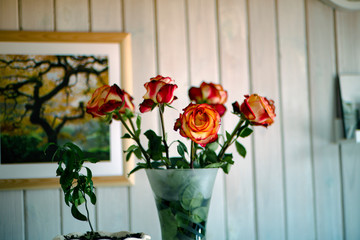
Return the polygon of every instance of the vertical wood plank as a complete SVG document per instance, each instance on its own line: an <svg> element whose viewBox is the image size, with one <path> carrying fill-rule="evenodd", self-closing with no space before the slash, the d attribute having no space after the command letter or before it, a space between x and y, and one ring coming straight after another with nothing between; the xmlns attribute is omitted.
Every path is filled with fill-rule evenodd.
<svg viewBox="0 0 360 240"><path fill-rule="evenodd" d="M97 189L97 214L98 230L103 231L113 232L124 231L129 231L130 227L129 218L129 212L128 189L125 187L105 187Z"/></svg>
<svg viewBox="0 0 360 240"><path fill-rule="evenodd" d="M345 234L346 239L360 239L360 230L357 223L360 223L360 180L359 176L360 168L360 144L341 144L341 151L342 176L343 188L343 201L344 212ZM360 74L360 47L359 43L360 39L360 12L352 12L336 11L336 26L338 69L339 74L354 73Z"/></svg>
<svg viewBox="0 0 360 240"><path fill-rule="evenodd" d="M188 149L190 149L190 143L180 136L179 132L173 131L174 124L180 113L189 103L188 91L189 87L188 56L187 40L185 8L185 0L158 0L156 5L157 13L157 28L158 50L158 64L159 74L170 77L175 80L178 87L175 91L175 95L179 98L173 102L172 105L176 110L167 107L164 114L165 126L165 130L167 133L168 142L169 144L175 140L179 139L188 145ZM178 156L175 143L170 149L170 156Z"/></svg>
<svg viewBox="0 0 360 240"><path fill-rule="evenodd" d="M27 190L25 193L25 211L26 235L26 239L51 239L60 234L61 233L60 212L60 205L59 198L60 194L59 189L51 189L47 190ZM43 226L46 222L46 227Z"/></svg>
<svg viewBox="0 0 360 240"><path fill-rule="evenodd" d="M359 144L343 144L341 147L342 174L343 180L343 197L344 201L343 205L344 207L345 239L360 239L360 231L358 223L360 222L360 208L359 204L360 200L360 174L359 176L360 168L360 149Z"/></svg>
<svg viewBox="0 0 360 240"><path fill-rule="evenodd" d="M217 24L216 19L216 5L214 0L187 0L188 10L189 38L190 56L190 72L191 84L198 87L202 81L211 82L219 82L217 40L217 35L216 28Z"/></svg>
<svg viewBox="0 0 360 240"><path fill-rule="evenodd" d="M19 17L18 10L18 1L10 0L0 0L0 29L3 30L17 30L19 26L19 20L18 22Z"/></svg>
<svg viewBox="0 0 360 240"><path fill-rule="evenodd" d="M75 1L69 0L56 0L55 4L56 10L56 31L89 31L90 26L89 25L89 11L88 0L79 0Z"/></svg>
<svg viewBox="0 0 360 240"><path fill-rule="evenodd" d="M21 25L23 30L30 30L51 31L54 29L54 11L53 0L21 0Z"/></svg>
<svg viewBox="0 0 360 240"><path fill-rule="evenodd" d="M24 206L23 191L0 191L0 239L13 240L25 240L24 232L25 234L24 217Z"/></svg>
<svg viewBox="0 0 360 240"><path fill-rule="evenodd" d="M122 1L116 0L91 0L91 30L94 31L104 32L113 31L117 32L122 30L122 7L121 5Z"/></svg>
<svg viewBox="0 0 360 240"><path fill-rule="evenodd" d="M221 81L224 87L228 92L228 97L227 112L223 121L226 130L231 133L239 118L231 114L232 110L231 103L237 101L241 103L243 99L243 95L248 94L250 89L249 82L248 43L247 14L247 4L245 0L227 0L218 2L220 37L220 51ZM250 138L245 139L241 139L241 143L247 148L247 156L243 160L237 153L234 147L228 150L233 153L235 162L226 178L226 189L227 229L227 239L231 240L244 239L256 239L254 195L254 190L251 143Z"/></svg>
<svg viewBox="0 0 360 240"><path fill-rule="evenodd" d="M24 240L25 238L24 206L24 198L23 191L18 190L14 191L10 190L8 191L0 191L0 239L19 240ZM0 0L0 30L18 30L19 26L18 1L8 0Z"/></svg>
<svg viewBox="0 0 360 240"><path fill-rule="evenodd" d="M277 117L274 124L267 129L259 127L254 128L254 145L256 193L258 235L258 239L286 239L283 179L283 173L281 141L281 105L279 97L278 68L278 58L277 54L275 1L263 0L249 1L249 21L250 43L250 50L252 91L261 95L266 96L275 101Z"/></svg>
<svg viewBox="0 0 360 240"><path fill-rule="evenodd" d="M124 19L125 31L132 33L132 45L133 49L132 53L134 70L133 72L134 88L133 95L135 99L134 102L137 107L142 102L142 98L145 93L144 83L156 74L155 25L155 8L152 1L142 0L124 0ZM136 181L135 185L130 188L130 214L131 218L130 227L133 232L144 232L151 235L152 239L161 239L160 227L155 203L149 183L146 176L145 171L140 171L135 174ZM149 129L153 129L157 133L159 129L158 115L155 111L150 113L142 114L142 133ZM146 139L142 136L141 141L146 144Z"/></svg>
<svg viewBox="0 0 360 240"><path fill-rule="evenodd" d="M334 129L333 125L335 117L335 77L336 73L335 60L334 18L332 9L319 1L313 0L306 0L307 19L308 51L309 80L312 139L312 148L314 173L315 193L316 223L317 239L343 239L343 230L341 202L341 187L339 157L339 149L337 145L333 144Z"/></svg>
<svg viewBox="0 0 360 240"><path fill-rule="evenodd" d="M311 148L310 141L310 124L307 70L306 36L305 21L305 6L303 0L290 1L282 0L277 1L278 7L279 45L280 63L281 95L283 119L283 132L285 175L286 182L287 230L287 239L315 239L315 218L314 213Z"/></svg>
<svg viewBox="0 0 360 240"><path fill-rule="evenodd" d="M201 81L219 83L219 69L218 46L217 17L217 8L216 1L200 0L187 0L188 26L188 32L190 59L190 78L192 86L200 86ZM225 214L224 210L225 206L224 191L224 176L223 171L219 170L215 183L209 212L206 237L210 239L225 239L226 234L225 231Z"/></svg>

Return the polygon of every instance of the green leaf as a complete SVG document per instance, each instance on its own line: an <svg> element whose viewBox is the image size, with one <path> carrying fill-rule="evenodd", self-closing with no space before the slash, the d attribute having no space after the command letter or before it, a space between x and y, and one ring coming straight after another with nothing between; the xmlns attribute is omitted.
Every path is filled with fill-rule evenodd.
<svg viewBox="0 0 360 240"><path fill-rule="evenodd" d="M253 130L251 128L245 127L247 128L242 129L239 134L240 137L244 138L252 134Z"/></svg>
<svg viewBox="0 0 360 240"><path fill-rule="evenodd" d="M160 219L162 219L163 222L166 222L166 228L163 228L162 234L163 234L162 238L165 239L178 239L176 238L177 232L177 221L175 217L170 208L166 208L159 211L159 215Z"/></svg>
<svg viewBox="0 0 360 240"><path fill-rule="evenodd" d="M91 170L87 167L85 167L87 172L87 177L86 181L87 183L90 179L91 181L92 175L92 174Z"/></svg>
<svg viewBox="0 0 360 240"><path fill-rule="evenodd" d="M200 207L193 210L192 220L196 223L200 223L204 221L205 221L206 218L208 213L208 207Z"/></svg>
<svg viewBox="0 0 360 240"><path fill-rule="evenodd" d="M217 162L215 163L210 164L206 166L204 167L206 168L219 168L223 166L225 164L221 162Z"/></svg>
<svg viewBox="0 0 360 240"><path fill-rule="evenodd" d="M134 168L132 170L128 175L129 176L137 171L141 169L143 169L147 168L147 165L144 163L138 163L138 165Z"/></svg>
<svg viewBox="0 0 360 240"><path fill-rule="evenodd" d="M193 184L189 184L185 189L183 193L182 194L180 201L182 207L187 210L191 210L197 208L201 206L204 199L203 195L201 193Z"/></svg>
<svg viewBox="0 0 360 240"><path fill-rule="evenodd" d="M77 219L81 221L87 221L87 217L80 212L75 205L72 205L71 210L72 216Z"/></svg>
<svg viewBox="0 0 360 240"><path fill-rule="evenodd" d="M132 138L130 134L129 133L125 133L122 137L124 139L131 139Z"/></svg>
<svg viewBox="0 0 360 240"><path fill-rule="evenodd" d="M241 156L245 158L247 151L246 153L246 148L240 143L237 141L236 140L235 144L237 151L239 154Z"/></svg>
<svg viewBox="0 0 360 240"><path fill-rule="evenodd" d="M95 193L91 191L87 194L90 198L90 200L93 205L97 204L96 203L96 199L97 201Z"/></svg>
<svg viewBox="0 0 360 240"><path fill-rule="evenodd" d="M150 157L154 160L160 160L162 156L163 150L164 148L161 141L161 137L156 134L153 130L149 130L144 133L144 134L148 139L148 147L149 147L148 151L150 155Z"/></svg>
<svg viewBox="0 0 360 240"><path fill-rule="evenodd" d="M141 117L142 116L138 115L136 121L136 123L137 129L141 129Z"/></svg>
<svg viewBox="0 0 360 240"><path fill-rule="evenodd" d="M212 150L212 151L216 151L219 145L219 143L215 141L216 142L211 143L206 145L206 148Z"/></svg>
<svg viewBox="0 0 360 240"><path fill-rule="evenodd" d="M230 171L230 169L232 165L227 163L225 163L221 168L223 169L224 173L228 174Z"/></svg>
<svg viewBox="0 0 360 240"><path fill-rule="evenodd" d="M134 153L137 159L142 159L142 153L140 148L138 148L134 150Z"/></svg>
<svg viewBox="0 0 360 240"><path fill-rule="evenodd" d="M227 130L226 132L226 139L229 140L231 139L231 135Z"/></svg>

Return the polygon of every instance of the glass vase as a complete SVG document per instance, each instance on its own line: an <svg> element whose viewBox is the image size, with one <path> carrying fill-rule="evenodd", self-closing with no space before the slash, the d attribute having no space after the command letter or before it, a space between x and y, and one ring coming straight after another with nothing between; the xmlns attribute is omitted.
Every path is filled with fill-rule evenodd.
<svg viewBox="0 0 360 240"><path fill-rule="evenodd" d="M206 225L211 196L215 180L218 170L217 168L211 168L207 169L169 169L165 170L155 169L147 169L146 172L154 195L161 227L162 240L204 240L206 233Z"/></svg>

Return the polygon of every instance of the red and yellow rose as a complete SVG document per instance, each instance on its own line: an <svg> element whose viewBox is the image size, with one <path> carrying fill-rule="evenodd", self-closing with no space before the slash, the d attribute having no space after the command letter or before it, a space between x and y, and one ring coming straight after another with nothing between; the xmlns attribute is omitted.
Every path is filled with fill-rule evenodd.
<svg viewBox="0 0 360 240"><path fill-rule="evenodd" d="M218 112L211 106L207 104L191 104L185 108L180 116L176 121L174 128L175 131L179 129L182 136L188 138L204 147L207 144L213 142L217 140L218 136L217 134L220 126L220 116Z"/></svg>
<svg viewBox="0 0 360 240"><path fill-rule="evenodd" d="M258 125L266 127L271 125L274 121L275 115L276 117L275 111L274 100L269 100L265 97L260 96L257 94L253 94L251 95L245 95L245 101L240 106L238 102L233 103L233 107L234 113L243 115L242 116L249 121L251 125Z"/></svg>
<svg viewBox="0 0 360 240"><path fill-rule="evenodd" d="M143 96L144 100L140 105L140 112L142 113L150 111L156 106L159 104L171 104L176 98L176 96L174 96L174 92L177 87L177 85L173 83L175 82L169 77L164 77L160 75L150 79L150 82L145 83L145 87L147 91L145 95Z"/></svg>
<svg viewBox="0 0 360 240"><path fill-rule="evenodd" d="M197 104L206 103L212 106L219 112L220 116L224 115L226 111L226 107L223 105L226 103L227 99L227 93L220 84L208 83L202 82L199 88L195 87L190 88L189 90L189 94L190 100Z"/></svg>
<svg viewBox="0 0 360 240"><path fill-rule="evenodd" d="M135 108L133 103L133 99L126 91L122 90L115 84L111 86L105 85L96 89L88 103L87 102L86 112L90 114L94 117L102 117L110 113L114 113L114 118L117 118L116 114L114 111L118 108L118 113L122 114L125 113L125 110L128 109L133 113Z"/></svg>

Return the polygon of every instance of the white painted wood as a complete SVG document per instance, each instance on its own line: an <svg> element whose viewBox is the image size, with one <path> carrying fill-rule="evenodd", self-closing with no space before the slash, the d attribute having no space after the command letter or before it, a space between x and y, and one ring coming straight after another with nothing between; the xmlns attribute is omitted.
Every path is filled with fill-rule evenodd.
<svg viewBox="0 0 360 240"><path fill-rule="evenodd" d="M218 51L216 1L193 0L191 1L187 1L188 25L188 32L190 55L190 75L191 85L199 88L201 81L219 83L219 66ZM224 195L224 174L219 170L215 183L209 212L206 237L210 239L224 239L226 235L225 217L224 206L225 202Z"/></svg>
<svg viewBox="0 0 360 240"><path fill-rule="evenodd" d="M54 9L53 0L21 0L21 25L23 30L31 30L52 31L54 28Z"/></svg>
<svg viewBox="0 0 360 240"><path fill-rule="evenodd" d="M112 232L125 231L129 231L130 227L129 218L129 207L128 187L103 187L97 189L97 217L98 229L102 231Z"/></svg>
<svg viewBox="0 0 360 240"><path fill-rule="evenodd" d="M346 239L356 239L360 238L360 230L357 223L360 222L360 207L359 203L360 195L360 180L359 176L360 168L360 144L341 144L341 156L342 174L343 190L344 226L345 230L344 230ZM353 73L360 73L360 47L359 43L360 39L360 12L346 12L336 11L336 29L337 45L338 71L340 74Z"/></svg>
<svg viewBox="0 0 360 240"><path fill-rule="evenodd" d="M176 132L173 130L175 122L181 112L189 103L188 91L190 87L188 65L188 54L187 41L185 0L161 0L156 2L157 18L156 24L157 22L158 64L159 73L165 77L168 76L175 80L178 87L175 91L175 95L178 99L174 101L172 106L176 109L166 108L164 116L165 128L167 135L169 145L175 140L180 140L187 145L189 152L190 150L190 143L185 138L181 137L178 131ZM172 144L170 150L170 156L178 156L176 148L177 144Z"/></svg>
<svg viewBox="0 0 360 240"><path fill-rule="evenodd" d="M118 32L116 31L122 31L122 7L121 5L122 1L116 0L91 0L91 31L107 32L112 31Z"/></svg>
<svg viewBox="0 0 360 240"><path fill-rule="evenodd" d="M338 52L337 56L338 60L338 68L339 74L349 74L353 73L358 74L360 73L360 48L359 44L360 40L360 12L350 12L336 11L336 32Z"/></svg>
<svg viewBox="0 0 360 240"><path fill-rule="evenodd" d="M232 131L239 118L232 114L232 108L231 104L237 100L240 104L244 99L243 95L248 94L250 89L249 84L248 44L247 13L247 5L246 1L230 0L218 1L220 49L221 83L228 92L227 112L223 120L224 127L228 132ZM235 148L231 147L228 152L233 154L235 163L230 172L226 177L226 190L225 194L226 200L227 227L226 231L227 235L227 239L235 240L240 239L256 239L254 191L251 138L238 140L247 148L247 157L244 159L238 155Z"/></svg>
<svg viewBox="0 0 360 240"><path fill-rule="evenodd" d="M334 134L333 121L328 119L335 119L335 75L336 71L335 66L335 55L334 22L332 9L319 1L313 0L306 1L306 8L308 19L307 24L308 46L310 109L311 118L313 162L315 197L317 239L343 239L343 234L342 211L339 156L339 149L338 145L332 144Z"/></svg>
<svg viewBox="0 0 360 240"><path fill-rule="evenodd" d="M14 0L0 0L0 30L17 30L19 26L18 1Z"/></svg>
<svg viewBox="0 0 360 240"><path fill-rule="evenodd" d="M255 177L258 233L258 239L286 239L285 218L285 211L283 181L283 170L281 136L280 132L282 123L281 118L281 104L279 96L278 67L276 33L276 28L275 1L263 0L249 1L250 53L251 75L251 81L252 91L275 101L277 116L273 125L267 129L260 127L254 127L254 146L255 168L256 173Z"/></svg>
<svg viewBox="0 0 360 240"><path fill-rule="evenodd" d="M135 105L137 106L142 102L142 98L145 93L144 83L156 75L155 28L154 22L155 20L155 8L152 1L140 0L124 0L124 20L125 26L124 30L132 34L133 60L133 67L134 91ZM130 188L130 202L129 206L131 219L130 226L132 232L144 232L151 235L152 239L161 239L160 227L155 204L151 189L146 176L145 171L139 171L135 176L135 185ZM158 114L155 111L150 113L142 114L142 131L144 132L149 129L159 132ZM143 136L141 139L143 143L147 144Z"/></svg>
<svg viewBox="0 0 360 240"><path fill-rule="evenodd" d="M359 203L360 195L360 144L342 144L341 147L342 174L343 186L343 199L344 213L345 233L346 239L360 239L360 229L358 224L360 221L360 207Z"/></svg>
<svg viewBox="0 0 360 240"><path fill-rule="evenodd" d="M75 1L69 0L59 0L55 1L56 19L56 31L89 31L90 26L89 25L89 11L88 0L79 0Z"/></svg>
<svg viewBox="0 0 360 240"><path fill-rule="evenodd" d="M202 81L211 82L218 82L219 80L217 41L216 22L216 2L213 0L193 0L187 1L188 21L189 25L188 28L188 32L190 56L190 74L191 84L198 87Z"/></svg>
<svg viewBox="0 0 360 240"><path fill-rule="evenodd" d="M25 230L26 239L51 239L61 233L60 208L60 189L50 189L48 190L29 190L25 191L25 220L26 226ZM46 224L46 227L43 225Z"/></svg>
<svg viewBox="0 0 360 240"><path fill-rule="evenodd" d="M287 239L315 239L315 215L314 206L312 166L310 136L309 96L308 92L307 69L306 35L305 22L305 6L303 0L288 1L284 0L277 1L278 15L278 29L280 64L281 104L283 116L283 140L286 196L287 222Z"/></svg>
<svg viewBox="0 0 360 240"><path fill-rule="evenodd" d="M8 190L10 191L0 191L0 239L13 240L25 240L24 210L24 204L23 191L18 190L16 191Z"/></svg>

